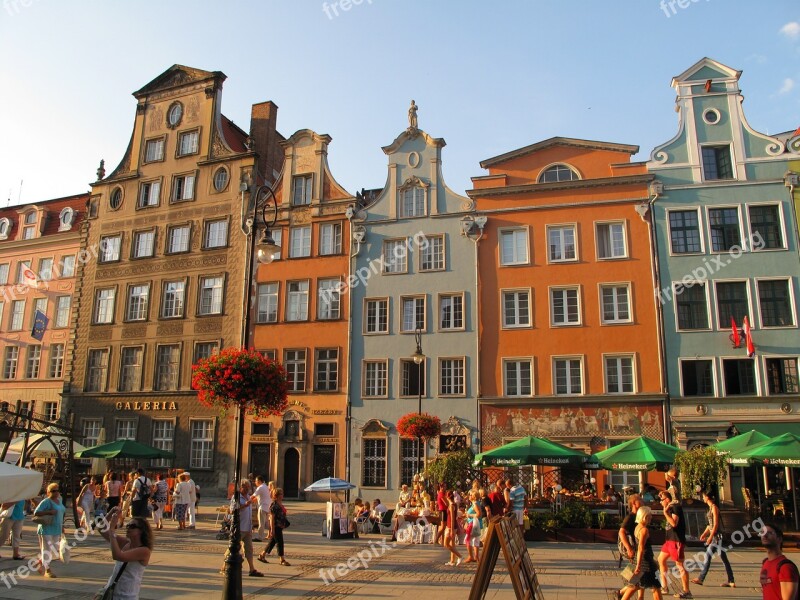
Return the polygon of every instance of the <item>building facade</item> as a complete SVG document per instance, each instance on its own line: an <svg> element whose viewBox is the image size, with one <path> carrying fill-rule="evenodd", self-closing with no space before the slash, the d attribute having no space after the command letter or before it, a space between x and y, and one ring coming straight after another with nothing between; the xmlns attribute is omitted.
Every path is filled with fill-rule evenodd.
<svg viewBox="0 0 800 600"><path fill-rule="evenodd" d="M0 210L0 355L2 362L0 373L0 401L28 411L41 419L54 422L66 414L61 412L61 393L64 383L75 297L77 260L84 257L80 254L81 228L85 226L86 208L89 195L85 193L48 201ZM37 324L37 312L46 316Z"/></svg>
<svg viewBox="0 0 800 600"><path fill-rule="evenodd" d="M175 459L146 461L149 469L174 467L192 471L193 480L206 489L225 490L233 475L235 421L199 404L191 385L191 364L227 346L242 347L246 284L247 236L241 232L247 211L245 187L279 169L282 157L275 125L277 107L269 102L253 106L250 136L221 113L223 74L175 65L133 94L137 101L132 138L118 167L108 176L101 172L92 189L82 250L91 258L78 266L79 287L76 291L74 340L63 402L77 415L77 426L85 445L131 438L175 453Z"/></svg>
<svg viewBox="0 0 800 600"><path fill-rule="evenodd" d="M249 472L275 480L288 498L299 497L307 485L325 477L346 478L346 460L349 306L341 291L349 273L350 223L344 214L355 199L336 182L328 167L327 153L331 138L308 130L300 130L282 143L284 154L283 170L274 185L277 213L270 203L265 209L267 220L276 215L276 224L269 230L281 247L271 263L258 265L252 297L252 346L285 365L290 381L289 408L281 416L251 420L245 431L245 465Z"/></svg>
<svg viewBox="0 0 800 600"><path fill-rule="evenodd" d="M544 437L590 453L641 434L663 441L666 437L665 392L662 376L658 313L652 292L655 282L648 208L648 187L652 178L642 164L629 161L638 146L556 137L481 162L490 174L473 178L474 188L467 192L488 222L479 246L479 267L481 386L480 403L481 449L485 451L528 435ZM585 480L583 470L562 468L559 481L549 481L543 472L538 478L541 486L563 483L573 490ZM639 484L639 472L614 472L612 482L620 486Z"/></svg>
<svg viewBox="0 0 800 600"><path fill-rule="evenodd" d="M441 453L465 447L476 449L478 374L476 271L476 239L480 233L472 215L474 203L448 189L442 176L441 155L445 140L432 137L417 127L416 108L412 101L409 126L384 150L389 159L386 187L364 195L352 214L352 252L354 261L347 291L351 305L350 450L350 481L358 487L356 493L365 498L393 498L403 483L410 484L424 461ZM400 438L396 425L401 416L420 411L438 416L443 424L442 435L421 445L417 439ZM418 365L412 358L418 347L425 356Z"/></svg>

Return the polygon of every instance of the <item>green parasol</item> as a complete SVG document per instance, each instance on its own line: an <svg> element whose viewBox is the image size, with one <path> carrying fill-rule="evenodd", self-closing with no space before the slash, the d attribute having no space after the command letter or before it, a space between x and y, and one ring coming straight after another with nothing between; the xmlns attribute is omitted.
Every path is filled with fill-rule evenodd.
<svg viewBox="0 0 800 600"><path fill-rule="evenodd" d="M116 440L116 441L88 448L79 452L75 453L76 458L104 458L108 459L115 458L174 458L174 453L166 451L139 443L133 440Z"/></svg>
<svg viewBox="0 0 800 600"><path fill-rule="evenodd" d="M609 470L637 470L641 471L660 470L666 470L673 464L678 448L648 437L640 436L594 454L589 459L589 468L599 468Z"/></svg>
<svg viewBox="0 0 800 600"><path fill-rule="evenodd" d="M768 436L756 430L752 430L747 432L719 442L712 446L717 450L717 455L729 455L728 462L731 464L742 466L749 463L745 459L733 459L730 455L736 454L753 446L764 442L770 439ZM743 462L734 462L738 460Z"/></svg>
<svg viewBox="0 0 800 600"><path fill-rule="evenodd" d="M474 465L480 467L515 467L529 465L568 466L583 466L587 458L586 454L582 452L543 438L529 436L476 455L474 461Z"/></svg>

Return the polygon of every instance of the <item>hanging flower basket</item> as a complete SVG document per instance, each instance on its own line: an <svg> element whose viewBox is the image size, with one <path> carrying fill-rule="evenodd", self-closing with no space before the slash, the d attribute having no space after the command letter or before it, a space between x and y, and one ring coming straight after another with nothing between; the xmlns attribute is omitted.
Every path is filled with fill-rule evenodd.
<svg viewBox="0 0 800 600"><path fill-rule="evenodd" d="M280 415L288 406L287 398L288 384L286 372L282 365L253 350L238 348L227 348L217 354L201 360L192 368L192 388L198 391L198 401L205 406L221 408L223 413L232 408L240 407L247 414L259 416Z"/></svg>
<svg viewBox="0 0 800 600"><path fill-rule="evenodd" d="M429 439L440 435L441 431L441 423L439 418L425 413L410 413L400 418L397 423L397 429L402 437L419 438Z"/></svg>

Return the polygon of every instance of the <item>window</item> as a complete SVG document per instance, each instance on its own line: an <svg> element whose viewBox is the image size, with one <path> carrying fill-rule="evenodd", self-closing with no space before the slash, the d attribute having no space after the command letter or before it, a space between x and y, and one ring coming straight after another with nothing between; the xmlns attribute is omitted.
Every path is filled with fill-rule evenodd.
<svg viewBox="0 0 800 600"><path fill-rule="evenodd" d="M191 174L189 175L179 175L174 178L173 187L172 200L175 202L179 201L190 200L194 198L195 179L195 175Z"/></svg>
<svg viewBox="0 0 800 600"><path fill-rule="evenodd" d="M362 485L366 487L386 487L386 464L387 442L386 438L363 438Z"/></svg>
<svg viewBox="0 0 800 600"><path fill-rule="evenodd" d="M290 250L289 257L292 258L309 257L311 254L311 226L294 227L290 228Z"/></svg>
<svg viewBox="0 0 800 600"><path fill-rule="evenodd" d="M19 401L19 410L20 414L33 414L32 409L33 402L29 401Z"/></svg>
<svg viewBox="0 0 800 600"><path fill-rule="evenodd" d="M562 395L573 395L582 394L582 360L579 358L560 358L554 360L555 394Z"/></svg>
<svg viewBox="0 0 800 600"><path fill-rule="evenodd" d="M702 147L702 161L704 180L713 180L734 179L730 148L727 144L723 146L708 146Z"/></svg>
<svg viewBox="0 0 800 600"><path fill-rule="evenodd" d="M143 182L140 186L138 209L141 208L159 205L160 195L160 181Z"/></svg>
<svg viewBox="0 0 800 600"><path fill-rule="evenodd" d="M625 229L624 223L619 222L617 223L598 223L596 226L596 232L597 254L598 259L610 259L623 258L627 257Z"/></svg>
<svg viewBox="0 0 800 600"><path fill-rule="evenodd" d="M59 225L58 232L66 231L70 230L74 221L75 215L75 211L70 207L66 207L60 211L59 218Z"/></svg>
<svg viewBox="0 0 800 600"><path fill-rule="evenodd" d="M318 319L325 320L336 319L340 318L340 294L339 289L340 279L320 279L318 282Z"/></svg>
<svg viewBox="0 0 800 600"><path fill-rule="evenodd" d="M517 290L515 291L503 291L502 295L503 327L526 327L530 326L530 290Z"/></svg>
<svg viewBox="0 0 800 600"><path fill-rule="evenodd" d="M625 284L621 285L601 285L602 319L602 323L626 323L631 321L629 298L629 285Z"/></svg>
<svg viewBox="0 0 800 600"><path fill-rule="evenodd" d="M342 227L341 223L330 223L320 225L319 255L333 255L342 253Z"/></svg>
<svg viewBox="0 0 800 600"><path fill-rule="evenodd" d="M273 254L273 260L278 260L281 258L282 238L282 228L275 228L270 231L275 242L277 246L277 250Z"/></svg>
<svg viewBox="0 0 800 600"><path fill-rule="evenodd" d="M153 419L152 442L152 446L161 450L168 452L173 452L175 423L172 419ZM159 459L153 459L151 463L151 467L162 468L169 467L171 460L164 458Z"/></svg>
<svg viewBox="0 0 800 600"><path fill-rule="evenodd" d="M200 277L200 286L199 309L198 314L205 315L222 314L224 277L220 276L214 276L210 277Z"/></svg>
<svg viewBox="0 0 800 600"><path fill-rule="evenodd" d="M110 195L109 202L109 206L111 210L115 210L119 209L122 203L123 197L123 192L121 187L117 187L112 190Z"/></svg>
<svg viewBox="0 0 800 600"><path fill-rule="evenodd" d="M41 359L41 345L30 345L27 349L27 357L25 369L25 379L38 379L39 375Z"/></svg>
<svg viewBox="0 0 800 600"><path fill-rule="evenodd" d="M400 214L401 218L425 216L425 191L423 187L419 186L412 186L401 191Z"/></svg>
<svg viewBox="0 0 800 600"><path fill-rule="evenodd" d="M383 257L384 273L407 273L407 256L406 239L401 240L393 240L385 241L383 245Z"/></svg>
<svg viewBox="0 0 800 600"><path fill-rule="evenodd" d="M743 281L731 282L718 282L715 283L716 287L718 322L718 326L720 330L730 329L732 325L732 318L736 320L737 325L741 325L743 321L744 316L750 314L747 293L747 282Z"/></svg>
<svg viewBox="0 0 800 600"><path fill-rule="evenodd" d="M115 440L135 440L136 438L137 422L135 418L116 418L115 435Z"/></svg>
<svg viewBox="0 0 800 600"><path fill-rule="evenodd" d="M198 153L199 131L191 131L189 132L184 132L179 134L178 143L178 157Z"/></svg>
<svg viewBox="0 0 800 600"><path fill-rule="evenodd" d="M388 366L387 361L364 361L364 372L363 393L364 397L387 397L387 392Z"/></svg>
<svg viewBox="0 0 800 600"><path fill-rule="evenodd" d="M59 328L67 327L69 325L69 321L71 305L71 296L59 296L56 300L56 311L54 327Z"/></svg>
<svg viewBox="0 0 800 600"><path fill-rule="evenodd" d="M507 265L528 264L528 233L527 229L514 229L510 230L500 230L500 265Z"/></svg>
<svg viewBox="0 0 800 600"><path fill-rule="evenodd" d="M147 140L145 144L145 163L160 161L164 159L164 138Z"/></svg>
<svg viewBox="0 0 800 600"><path fill-rule="evenodd" d="M294 176L292 182L292 206L301 206L311 204L312 188L312 175L303 175L301 176Z"/></svg>
<svg viewBox="0 0 800 600"><path fill-rule="evenodd" d="M401 370L400 395L416 397L427 395L425 393L426 384L425 379L425 361L417 365L413 359L404 359L400 359Z"/></svg>
<svg viewBox="0 0 800 600"><path fill-rule="evenodd" d="M264 350L259 350L260 353L271 360L275 361L277 356L277 351L274 349L268 349Z"/></svg>
<svg viewBox="0 0 800 600"><path fill-rule="evenodd" d="M633 393L635 390L634 381L633 356L606 356L604 360L605 364L605 373L606 393L612 394Z"/></svg>
<svg viewBox="0 0 800 600"><path fill-rule="evenodd" d="M208 419L206 420L191 420L191 427L190 464L190 468L203 469L211 469L213 465L213 420Z"/></svg>
<svg viewBox="0 0 800 600"><path fill-rule="evenodd" d="M364 333L388 333L388 299L365 299L365 323Z"/></svg>
<svg viewBox="0 0 800 600"><path fill-rule="evenodd" d="M119 378L118 391L123 392L132 392L141 390L142 361L143 351L143 347L126 347L121 349L120 368L120 374Z"/></svg>
<svg viewBox="0 0 800 600"><path fill-rule="evenodd" d="M2 327L2 323L4 314L5 302L1 301L0 302L0 330Z"/></svg>
<svg viewBox="0 0 800 600"><path fill-rule="evenodd" d="M154 389L160 391L173 391L179 389L180 349L179 344L172 344L168 345L158 345L156 353L155 380Z"/></svg>
<svg viewBox="0 0 800 600"><path fill-rule="evenodd" d="M306 350L284 350L284 364L289 382L289 391L296 392L305 392L306 368Z"/></svg>
<svg viewBox="0 0 800 600"><path fill-rule="evenodd" d="M0 285L4 285L8 283L9 267L9 263L0 264Z"/></svg>
<svg viewBox="0 0 800 600"><path fill-rule="evenodd" d="M439 330L462 330L464 327L464 298L463 294L444 294L439 296Z"/></svg>
<svg viewBox="0 0 800 600"><path fill-rule="evenodd" d="M420 271L440 271L445 269L445 242L443 234L438 236L426 236L420 244Z"/></svg>
<svg viewBox="0 0 800 600"><path fill-rule="evenodd" d="M19 347L15 346L7 346L5 350L3 369L3 379L15 379L16 377L19 355Z"/></svg>
<svg viewBox="0 0 800 600"><path fill-rule="evenodd" d="M315 423L314 426L314 436L331 436L335 435L335 428L333 423Z"/></svg>
<svg viewBox="0 0 800 600"><path fill-rule="evenodd" d="M75 255L61 256L60 267L61 278L74 277L75 271Z"/></svg>
<svg viewBox="0 0 800 600"><path fill-rule="evenodd" d="M205 228L203 242L203 247L207 249L223 247L227 246L228 242L228 219L221 219L223 220L210 221L205 223Z"/></svg>
<svg viewBox="0 0 800 600"><path fill-rule="evenodd" d="M189 252L190 230L190 225L180 225L182 226L169 227L167 231L167 243L166 254L172 254L185 252Z"/></svg>
<svg viewBox="0 0 800 600"><path fill-rule="evenodd" d="M308 319L308 302L309 280L287 282L287 302L286 321L304 321Z"/></svg>
<svg viewBox="0 0 800 600"><path fill-rule="evenodd" d="M86 447L93 447L98 445L102 427L102 419L84 419L82 422L82 429L83 445Z"/></svg>
<svg viewBox="0 0 800 600"><path fill-rule="evenodd" d="M555 288L550 290L551 302L551 324L556 326L561 325L575 325L580 323L579 291L577 287L574 288Z"/></svg>
<svg viewBox="0 0 800 600"><path fill-rule="evenodd" d="M789 279L781 280L757 280L758 293L762 327L778 327L795 326L794 313L790 296Z"/></svg>
<svg viewBox="0 0 800 600"><path fill-rule="evenodd" d="M223 167L219 167L215 172L213 178L213 185L216 192L222 192L227 186L229 179L229 175L227 169Z"/></svg>
<svg viewBox="0 0 800 600"><path fill-rule="evenodd" d="M312 479L317 480L327 477L333 477L335 470L335 462L336 446L332 445L314 445L313 454ZM325 435L323 434L316 434L316 430L314 435Z"/></svg>
<svg viewBox="0 0 800 600"><path fill-rule="evenodd" d="M95 302L93 314L93 324L109 324L113 322L114 314L115 295L116 291L115 288L98 289L95 294Z"/></svg>
<svg viewBox="0 0 800 600"><path fill-rule="evenodd" d="M138 258L151 257L154 255L155 237L155 231L153 230L148 231L134 232L133 237L132 258Z"/></svg>
<svg viewBox="0 0 800 600"><path fill-rule="evenodd" d="M51 344L50 349L48 375L49 378L57 379L63 377L63 370L65 351L65 344Z"/></svg>
<svg viewBox="0 0 800 600"><path fill-rule="evenodd" d="M800 385L798 385L798 361L796 357L790 358L767 358L765 362L768 391L770 395L785 394L797 394L800 390Z"/></svg>
<svg viewBox="0 0 800 600"><path fill-rule="evenodd" d="M734 208L715 208L708 211L709 224L712 247L712 251L717 252L729 251L734 248L741 246L741 240L738 209Z"/></svg>
<svg viewBox="0 0 800 600"><path fill-rule="evenodd" d="M703 359L701 360L682 360L680 363L681 372L682 396L714 396L714 389L713 366L711 359Z"/></svg>
<svg viewBox="0 0 800 600"><path fill-rule="evenodd" d="M173 128L177 126L180 122L182 118L183 114L183 105L179 102L174 102L169 106L167 113L167 124L169 128Z"/></svg>
<svg viewBox="0 0 800 600"><path fill-rule="evenodd" d="M219 342L214 342L199 342L195 344L193 364L197 364L201 360L206 359L219 353Z"/></svg>
<svg viewBox="0 0 800 600"><path fill-rule="evenodd" d="M750 225L751 236L757 244L759 250L768 249L780 249L784 248L783 234L780 216L780 209L779 205L753 205L749 207Z"/></svg>
<svg viewBox="0 0 800 600"><path fill-rule="evenodd" d="M723 359L723 371L726 396L737 395L755 395L757 392L755 372L755 361L751 359Z"/></svg>
<svg viewBox="0 0 800 600"><path fill-rule="evenodd" d="M89 350L87 363L86 392L101 392L105 391L106 387L109 353L109 349L96 349Z"/></svg>
<svg viewBox="0 0 800 600"><path fill-rule="evenodd" d="M548 168L541 173L538 179L538 183L551 183L556 182L578 180L580 179L576 172L574 171L568 166L564 164L557 164Z"/></svg>
<svg viewBox="0 0 800 600"><path fill-rule="evenodd" d="M48 401L43 403L43 412L44 420L54 422L58 420L58 410L59 406L58 402L52 401Z"/></svg>
<svg viewBox="0 0 800 600"><path fill-rule="evenodd" d="M548 252L549 262L558 262L573 261L577 259L575 237L575 225L568 226L548 227Z"/></svg>
<svg viewBox="0 0 800 600"><path fill-rule="evenodd" d="M504 382L504 394L507 396L532 396L532 363L531 359L515 359L513 360L503 360Z"/></svg>
<svg viewBox="0 0 800 600"><path fill-rule="evenodd" d="M465 395L465 358L444 358L439 360L440 388L440 395Z"/></svg>
<svg viewBox="0 0 800 600"><path fill-rule="evenodd" d="M100 263L106 263L120 260L121 234L117 234L112 236L103 236L100 240L100 249L98 259Z"/></svg>
<svg viewBox="0 0 800 600"><path fill-rule="evenodd" d="M25 240L32 239L35 237L37 223L38 219L38 215L34 210L24 215L22 234L21 239Z"/></svg>
<svg viewBox="0 0 800 600"><path fill-rule="evenodd" d="M425 316L426 316L425 304L426 296L415 296L413 297L401 297L401 309L402 311L400 329L401 332L414 332L418 329L422 331L426 330Z"/></svg>
<svg viewBox="0 0 800 600"><path fill-rule="evenodd" d="M257 303L257 308L256 323L276 323L278 319L278 283L274 283L258 284Z"/></svg>
<svg viewBox="0 0 800 600"><path fill-rule="evenodd" d="M139 321L147 319L147 311L150 287L148 284L140 284L138 285L133 285L128 288L128 292L126 316L126 321Z"/></svg>
<svg viewBox="0 0 800 600"><path fill-rule="evenodd" d="M706 283L695 281L688 287L678 283L674 284L674 291L678 325L678 330L700 330L709 328L709 322L706 289Z"/></svg>
<svg viewBox="0 0 800 600"><path fill-rule="evenodd" d="M338 391L338 349L316 349L316 376L315 391Z"/></svg>
<svg viewBox="0 0 800 600"><path fill-rule="evenodd" d="M15 331L23 329L23 324L25 308L25 300L13 300L11 307L11 318L9 326L9 331Z"/></svg>
<svg viewBox="0 0 800 600"><path fill-rule="evenodd" d="M400 471L400 482L403 484L411 484L424 462L423 457L424 445L420 443L420 438L400 438L400 454L401 458Z"/></svg>
<svg viewBox="0 0 800 600"><path fill-rule="evenodd" d="M36 322L36 315L37 311L46 316L47 314L47 298L38 298L34 300L33 309L31 315L31 327L33 328Z"/></svg>
<svg viewBox="0 0 800 600"><path fill-rule="evenodd" d="M31 260L25 260L21 261L18 261L17 266L16 284L28 284L30 279L35 275L30 271L31 265Z"/></svg>
<svg viewBox="0 0 800 600"><path fill-rule="evenodd" d="M669 223L671 246L671 252L675 254L698 253L702 251L700 235L698 214L697 210L682 210L680 211L669 211Z"/></svg>
<svg viewBox="0 0 800 600"><path fill-rule="evenodd" d="M45 281L50 281L53 276L53 266L54 262L53 258L44 258L39 261L38 275L40 280Z"/></svg>

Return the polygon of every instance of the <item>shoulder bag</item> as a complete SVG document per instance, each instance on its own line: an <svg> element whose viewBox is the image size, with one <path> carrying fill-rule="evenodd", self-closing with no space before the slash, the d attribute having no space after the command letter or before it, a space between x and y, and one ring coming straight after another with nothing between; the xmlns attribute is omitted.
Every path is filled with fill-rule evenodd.
<svg viewBox="0 0 800 600"><path fill-rule="evenodd" d="M629 564L621 573L622 578L626 581L628 585L637 586L640 582L646 570L645 564L643 562L642 569L638 574L634 574L635 568L634 564Z"/></svg>
<svg viewBox="0 0 800 600"><path fill-rule="evenodd" d="M117 574L113 582L102 589L95 595L93 600L113 600L114 595L114 591L117 583L128 564L129 563L125 562L122 567Z"/></svg>
<svg viewBox="0 0 800 600"><path fill-rule="evenodd" d="M50 514L46 515L34 514L32 518L32 523L39 525L47 526L52 524L54 520L54 515Z"/></svg>

